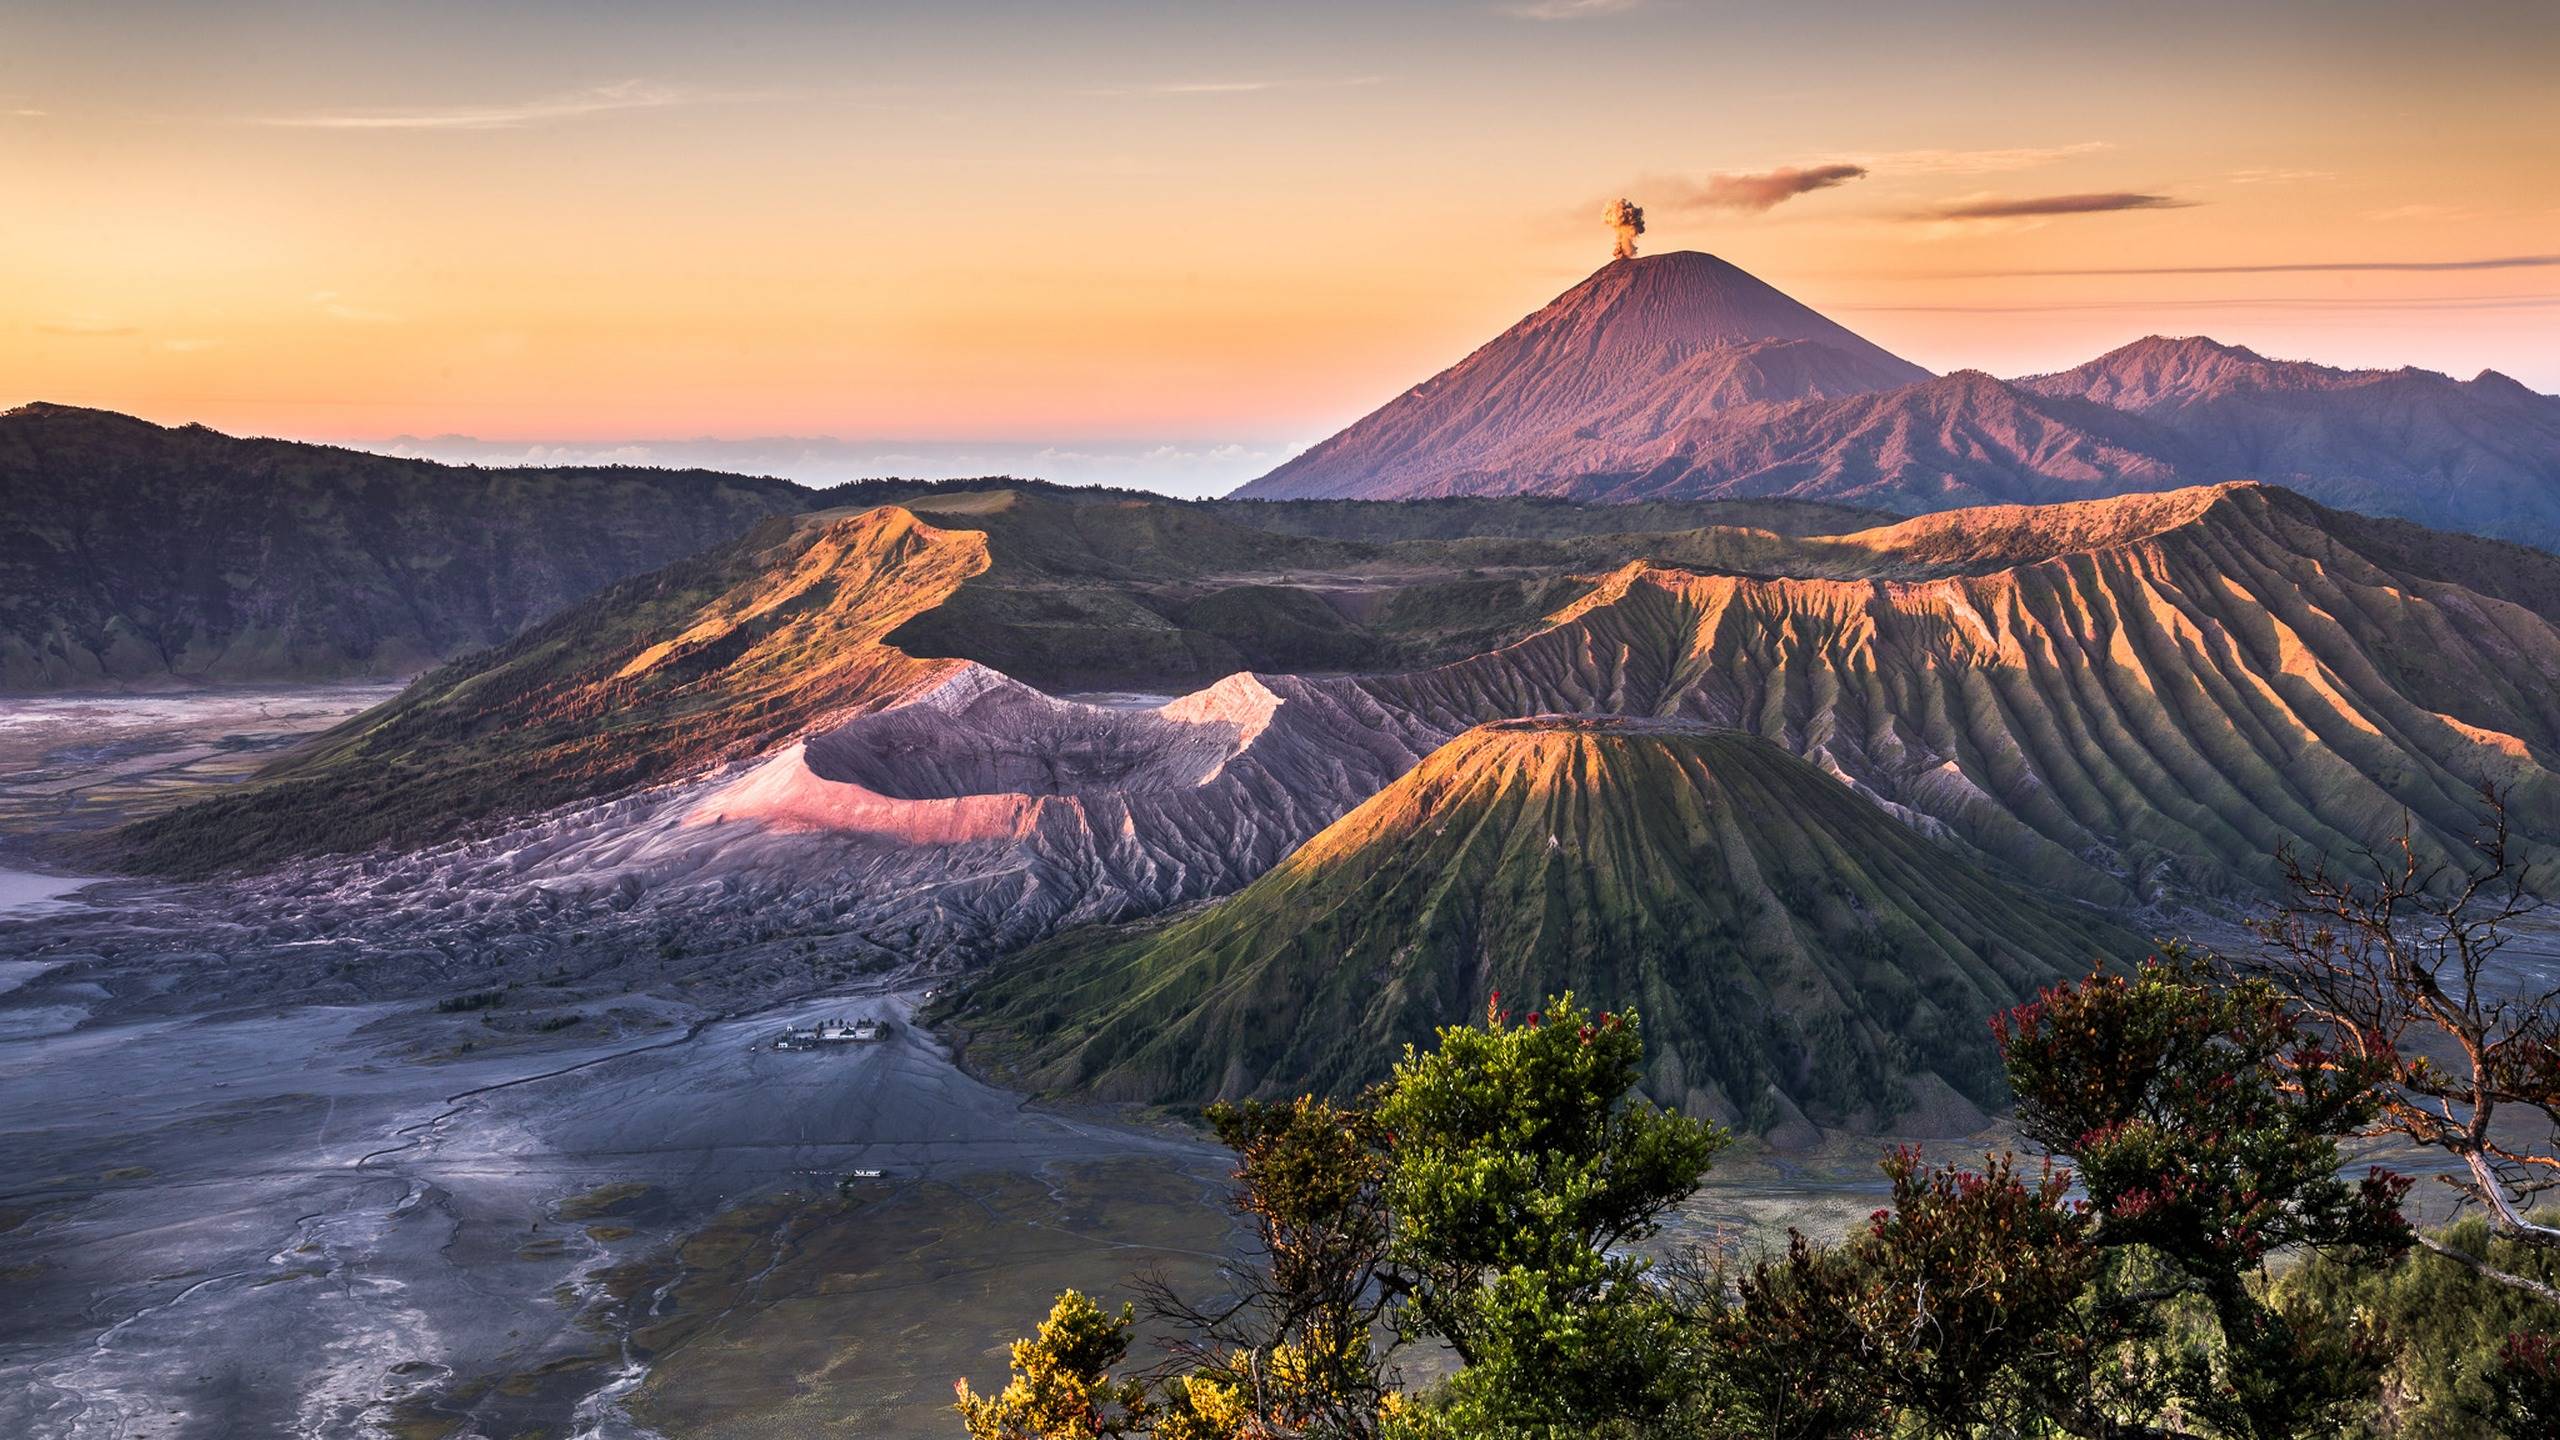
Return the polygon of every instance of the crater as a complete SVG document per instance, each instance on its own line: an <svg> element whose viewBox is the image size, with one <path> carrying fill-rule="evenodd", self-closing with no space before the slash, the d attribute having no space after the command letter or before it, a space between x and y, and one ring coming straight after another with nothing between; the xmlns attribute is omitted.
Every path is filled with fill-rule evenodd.
<svg viewBox="0 0 2560 1440"><path fill-rule="evenodd" d="M804 742L805 764L819 779L852 784L894 799L925 800L984 795L1056 796L1177 790L1196 787L1213 779L1251 739L1247 725L1223 716L1178 718L1164 710L1135 710L1066 702L1007 680L950 705L920 703L866 716Z"/></svg>

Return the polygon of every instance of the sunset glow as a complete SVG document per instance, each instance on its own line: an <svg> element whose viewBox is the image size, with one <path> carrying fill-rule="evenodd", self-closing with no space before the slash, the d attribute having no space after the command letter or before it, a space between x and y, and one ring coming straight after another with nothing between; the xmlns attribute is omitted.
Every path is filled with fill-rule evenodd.
<svg viewBox="0 0 2560 1440"><path fill-rule="evenodd" d="M528 443L786 435L1284 449L1316 439L1445 364L1608 258L1598 205L1623 193L1647 210L1644 250L1710 249L1923 366L2014 374L2067 366L2143 333L2193 333L2325 363L2501 371L2560 390L2560 20L2547 4L2125 7L1795 7L1789 20L1709 4L1357 6L1315 25L1298 8L862 5L831 16L670 5L418 6L352 23L333 5L42 4L0 18L1 401L49 399L258 433L356 440L449 433Z"/></svg>

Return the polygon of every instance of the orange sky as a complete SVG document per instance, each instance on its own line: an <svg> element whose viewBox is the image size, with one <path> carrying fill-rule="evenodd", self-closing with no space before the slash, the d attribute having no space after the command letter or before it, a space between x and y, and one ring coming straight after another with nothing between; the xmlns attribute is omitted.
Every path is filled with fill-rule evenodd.
<svg viewBox="0 0 2560 1440"><path fill-rule="evenodd" d="M2560 390L2560 6L2186 3L2026 18L1989 4L1744 6L1613 0L1323 7L876 5L813 18L796 6L158 4L45 2L0 16L0 403L45 398L256 432L349 438L445 432L560 441L754 434L1306 444L1448 362L1606 259L1598 202L1622 191L1649 208L1648 249L1713 249L1922 365L2016 373L2064 366L2146 332L2207 333L2286 357L2508 373ZM1729 177L1830 164L1866 172L1758 210L1683 204ZM2078 273L2309 265L2479 268Z"/></svg>

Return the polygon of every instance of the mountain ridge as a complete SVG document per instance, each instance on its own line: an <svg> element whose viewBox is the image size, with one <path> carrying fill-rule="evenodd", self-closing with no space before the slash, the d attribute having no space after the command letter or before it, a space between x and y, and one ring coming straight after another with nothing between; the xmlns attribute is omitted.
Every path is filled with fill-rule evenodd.
<svg viewBox="0 0 2560 1440"><path fill-rule="evenodd" d="M228 436L203 425L166 426L113 412L34 401L0 414L0 692L398 676L498 641L615 581L665 565L809 503L809 492L784 480L610 467L510 470L450 467L298 442Z"/></svg>

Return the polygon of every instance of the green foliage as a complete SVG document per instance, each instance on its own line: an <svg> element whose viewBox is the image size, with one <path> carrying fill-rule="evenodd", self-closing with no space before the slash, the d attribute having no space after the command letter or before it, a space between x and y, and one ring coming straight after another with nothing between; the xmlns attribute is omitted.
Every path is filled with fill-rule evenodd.
<svg viewBox="0 0 2560 1440"><path fill-rule="evenodd" d="M1664 1295L1644 1282L1648 1263L1622 1248L1651 1234L1662 1212L1692 1192L1728 1138L1710 1126L1632 1099L1644 1052L1636 1015L1592 1014L1566 994L1514 1025L1495 996L1484 1027L1447 1027L1432 1053L1407 1052L1377 1109L1392 1160L1384 1191L1397 1225L1390 1255L1403 1274L1397 1320L1406 1335L1445 1342L1465 1363L1436 1400L1468 1434L1513 1433L1530 1427L1659 1415L1671 1407L1682 1326Z"/></svg>
<svg viewBox="0 0 2560 1440"><path fill-rule="evenodd" d="M1011 1347L1012 1379L995 1397L978 1396L963 1379L956 1385L958 1409L971 1440L1081 1440L1141 1433L1149 1405L1143 1382L1113 1378L1110 1372L1127 1356L1132 1318L1127 1306L1114 1317L1078 1291L1069 1290L1060 1295L1034 1337L1016 1341Z"/></svg>
<svg viewBox="0 0 2560 1440"><path fill-rule="evenodd" d="M1722 1133L1634 1098L1646 1057L1635 1015L1592 1014L1566 995L1516 1021L1495 995L1482 1026L1445 1028L1360 1101L1214 1107L1268 1261L1239 1304L1157 1310L1205 1335L1173 1375L1141 1393L1106 1390L1116 1351L1075 1371L1104 1433L1149 1433L1178 1440L1468 1440L1489 1436L1840 1440L2080 1436L2096 1440L2304 1440L2359 1432L2386 1436L2547 1435L2560 1404L2560 1345L2532 1296L2429 1253L2411 1257L2398 1177L2340 1178L2338 1140L2371 1117L2373 1076L2297 1024L2277 995L2176 950L2127 974L2096 973L2004 1015L1995 1027L2028 1135L2081 1170L1993 1155L1975 1169L1928 1165L1907 1149L1884 1160L1891 1202L1836 1246L1794 1235L1786 1253L1745 1264L1657 1264L1636 1252L1727 1143ZM1417 1341L1445 1348L1459 1368L1429 1390L1397 1394L1394 1350ZM2476 1225L2438 1242L2547 1280L2549 1257L2495 1244ZM2279 1281L2267 1274L2269 1256L2301 1250L2310 1258Z"/></svg>
<svg viewBox="0 0 2560 1440"><path fill-rule="evenodd" d="M2269 1301L2299 1326L2338 1329L2365 1323L2381 1332L2388 1358L2382 1386L2357 1417L2371 1432L2399 1440L2468 1440L2497 1430L2517 1438L2550 1434L2560 1423L2547 1392L2537 1398L2538 1377L2550 1372L2550 1338L2560 1326L2551 1306L2443 1256L2416 1248L2388 1267L2361 1266L2333 1254L2313 1254L2272 1282ZM2441 1234L2441 1242L2483 1258L2496 1267L2548 1282L2560 1282L2560 1259L2548 1251L2492 1237L2485 1223L2475 1216Z"/></svg>
<svg viewBox="0 0 2560 1440"><path fill-rule="evenodd" d="M1256 1225L1265 1263L1211 1308L1157 1292L1149 1308L1176 1328L1177 1371L1149 1388L1108 1380L1126 1349L1126 1330L1070 1292L1037 1337L1015 1345L1015 1382L993 1402L962 1389L960 1408L975 1440L1033 1440L1047 1423L1098 1423L1088 1434L1149 1433L1172 1440L1529 1435L1588 1425L1639 1426L1671 1416L1686 1390L1693 1335L1666 1290L1648 1282L1648 1263L1621 1248L1650 1236L1662 1212L1692 1192L1727 1138L1712 1127L1634 1099L1644 1051L1636 1016L1589 1012L1565 995L1518 1025L1496 1008L1483 1028L1447 1027L1433 1053L1408 1053L1393 1079L1355 1105L1320 1100L1213 1107L1210 1122L1238 1157L1239 1207ZM1463 1368L1429 1394L1408 1400L1392 1388L1391 1350L1418 1339L1447 1345Z"/></svg>

